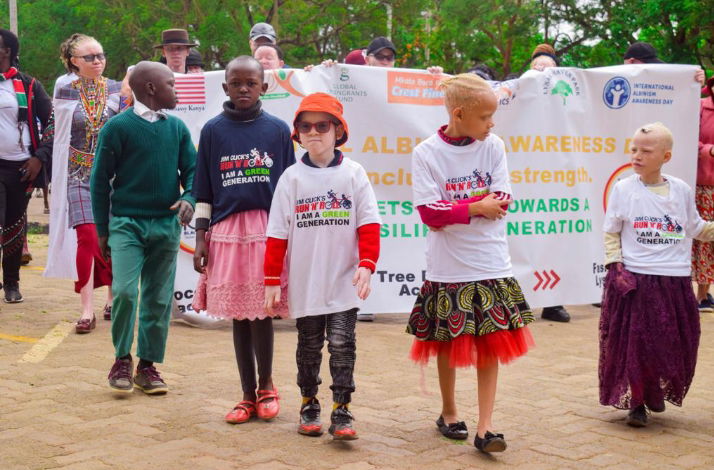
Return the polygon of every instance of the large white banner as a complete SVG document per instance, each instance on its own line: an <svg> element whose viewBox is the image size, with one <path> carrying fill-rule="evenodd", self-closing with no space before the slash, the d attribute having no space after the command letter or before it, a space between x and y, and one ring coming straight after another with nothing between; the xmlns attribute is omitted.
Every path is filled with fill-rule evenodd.
<svg viewBox="0 0 714 470"><path fill-rule="evenodd" d="M659 120L671 129L675 137L674 157L663 170L695 185L699 108L699 85L694 81L695 67L679 65L625 65L595 69L551 68L543 72L530 71L517 80L492 84L500 100L493 131L505 141L515 202L509 208L507 229L514 272L532 307L560 304L585 304L599 301L604 274L602 236L602 223L608 195L614 183L631 173L628 155L630 137L638 126ZM329 67L317 66L310 73L299 70L276 70L265 74L269 89L263 99L263 108L290 124L302 96L321 90L337 96L343 104L350 134L343 151L365 167L376 193L383 222L381 255L370 298L364 303L363 312L409 312L424 278L426 229L412 204L411 150L448 120L436 77L424 71L343 65ZM222 90L224 72L209 72L202 76L177 76L180 104L173 113L185 121L197 143L202 124L222 111L222 103L227 99ZM191 267L193 231L185 230L176 283L176 297L181 309L188 312L197 277ZM474 174L470 180L454 183L465 187L482 184L487 175Z"/></svg>

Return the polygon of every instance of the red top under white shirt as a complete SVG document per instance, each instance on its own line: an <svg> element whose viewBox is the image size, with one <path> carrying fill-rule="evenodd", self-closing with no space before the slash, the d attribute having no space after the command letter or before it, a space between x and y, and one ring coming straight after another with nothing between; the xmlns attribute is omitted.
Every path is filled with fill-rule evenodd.
<svg viewBox="0 0 714 470"><path fill-rule="evenodd" d="M418 206L417 209L421 218L423 223L434 228L441 228L447 225L454 224L469 224L471 215L469 215L468 204L479 201L489 195L484 193L467 199L462 199L454 201L439 201L432 203ZM475 139L468 137L450 137L445 132L447 125L444 125L438 130L437 135L448 144L456 146L463 146L473 144ZM506 200L510 198L510 195L499 191L494 193L495 199L500 200ZM481 214L475 217L483 217Z"/></svg>
<svg viewBox="0 0 714 470"><path fill-rule="evenodd" d="M272 203L266 234L268 238L265 267L266 285L278 284L284 257L287 252L288 285L288 303L291 317L295 318L339 312L359 307L361 302L352 283L355 270L360 265L374 271L379 253L379 228L381 223L375 196L364 169L356 162L343 156L339 164L323 168L312 167L301 160L287 169L279 180Z"/></svg>
<svg viewBox="0 0 714 470"><path fill-rule="evenodd" d="M506 159L505 147L501 138L491 134L483 141L477 140L466 145L458 146L446 142L436 133L421 143L414 149L412 161L414 204L418 207L426 206L427 211L419 209L425 223L434 226L434 213L440 209L451 214L443 217L451 223L443 226L442 231L431 231L427 236L427 280L441 282L465 282L513 276L506 236L506 219L494 220L468 216L468 205L458 203L478 199L495 192L499 198L508 199L512 193Z"/></svg>

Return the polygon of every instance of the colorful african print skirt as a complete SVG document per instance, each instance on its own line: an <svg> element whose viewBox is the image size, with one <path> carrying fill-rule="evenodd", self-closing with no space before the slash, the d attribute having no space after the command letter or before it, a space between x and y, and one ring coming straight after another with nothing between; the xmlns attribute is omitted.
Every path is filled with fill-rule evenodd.
<svg viewBox="0 0 714 470"><path fill-rule="evenodd" d="M693 240L692 251L692 280L699 284L714 284L714 242L706 242L697 240ZM702 219L706 221L710 221L714 220L714 186L704 185L697 185L695 195L697 209Z"/></svg>
<svg viewBox="0 0 714 470"><path fill-rule="evenodd" d="M449 355L451 367L487 367L496 362L507 363L525 354L535 344L526 325L534 320L532 312L517 281L513 277L469 282L441 282L425 281L418 296L409 319L407 333L416 336L409 356L416 362L426 364L430 357L442 354Z"/></svg>

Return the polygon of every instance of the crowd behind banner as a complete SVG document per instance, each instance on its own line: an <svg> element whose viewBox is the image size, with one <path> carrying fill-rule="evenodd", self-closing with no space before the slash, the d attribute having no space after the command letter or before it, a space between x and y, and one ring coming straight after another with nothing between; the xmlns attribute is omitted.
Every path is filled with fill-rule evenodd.
<svg viewBox="0 0 714 470"><path fill-rule="evenodd" d="M628 410L627 425L645 427L650 411L664 412L666 401L680 406L693 379L700 335L699 314L710 300L705 283L695 297L689 274L711 255L692 255L691 240L714 241L714 223L699 216L714 195L701 170L712 166L714 148L697 142L699 109L705 122L704 101L698 102L704 71L692 66L662 64L651 45L635 42L624 55L625 65L585 70L562 67L551 45L537 46L528 72L512 80L494 81L485 68L450 77L437 65L424 70L394 68L397 51L391 40L380 36L342 65L331 60L300 70L285 66L273 26L259 22L250 32L251 55L233 58L223 71L204 72L186 29L164 30L160 45L164 64L144 60L129 68L122 83L104 77L107 56L96 38L74 33L59 49L68 74L58 79L52 103L36 81L17 70L18 38L3 29L0 57L3 140L0 180L19 199L1 198L5 302L21 303L17 261L25 223L23 215L34 181L52 165L53 186L47 276L72 278L83 309L74 331L83 335L97 328L92 296L94 288L108 286L103 318L111 321L114 361L106 380L113 393L163 395L170 389L154 365L164 361L172 308L178 304L180 318L209 322L212 317L230 320L243 397L225 416L226 423L241 424L256 418L270 422L280 413L280 397L272 375L275 318L295 318L297 382L302 397L297 432L315 438L323 433L318 396L323 343L329 343L332 404L328 431L336 441L358 439L350 406L354 387L357 320L369 321L373 313L410 312L405 332L413 337L408 358L424 366L436 356L443 409L435 425L446 438L467 439L468 432L455 407L455 368L477 368L479 417L473 445L484 453L505 451L507 442L492 421L499 367L525 355L535 342L527 326L536 319L531 306L544 306L543 319L566 322L571 318L561 305L603 301L600 319L600 404ZM132 347L138 317L138 348Z"/></svg>

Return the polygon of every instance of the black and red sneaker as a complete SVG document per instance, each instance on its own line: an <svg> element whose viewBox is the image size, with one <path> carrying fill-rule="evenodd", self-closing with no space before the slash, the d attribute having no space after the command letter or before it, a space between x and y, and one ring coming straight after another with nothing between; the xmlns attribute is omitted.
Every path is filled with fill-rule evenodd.
<svg viewBox="0 0 714 470"><path fill-rule="evenodd" d="M109 373L108 378L110 388L115 392L124 393L130 393L133 391L132 372L132 359L130 358L122 359L117 357Z"/></svg>
<svg viewBox="0 0 714 470"><path fill-rule="evenodd" d="M341 405L332 411L331 418L331 425L328 431L333 437L334 440L354 440L358 439L357 433L351 424L354 418L350 411L348 409L346 405Z"/></svg>
<svg viewBox="0 0 714 470"><path fill-rule="evenodd" d="M319 436L323 435L322 424L320 420L321 407L318 400L313 397L301 407L300 414L300 421L297 433L308 436Z"/></svg>

